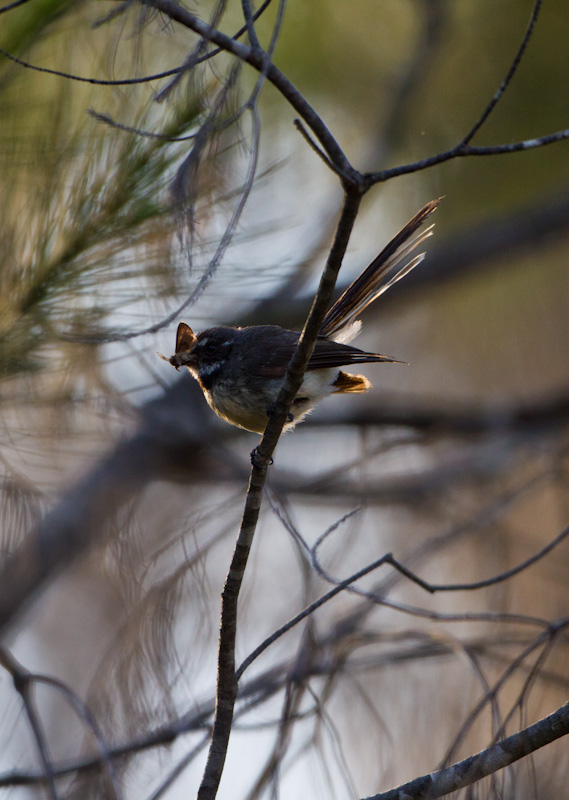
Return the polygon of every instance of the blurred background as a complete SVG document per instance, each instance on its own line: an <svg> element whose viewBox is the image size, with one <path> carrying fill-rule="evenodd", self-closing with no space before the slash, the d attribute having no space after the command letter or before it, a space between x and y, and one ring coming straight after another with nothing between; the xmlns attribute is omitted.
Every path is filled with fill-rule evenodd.
<svg viewBox="0 0 569 800"><path fill-rule="evenodd" d="M125 744L117 781L125 798L180 797L196 792L203 768L215 686L220 594L238 529L255 435L226 426L208 409L195 383L155 357L173 352L176 325L183 318L197 331L214 324L276 323L300 330L333 236L342 202L341 185L293 127L295 113L269 84L260 95L261 132L256 173L243 213L215 272L209 268L240 200L255 155L250 114L211 137L192 163L190 200L171 193L173 181L197 141L192 138L218 99L227 119L248 99L257 76L246 67L228 89L232 60L222 54L171 85L172 75L144 83L97 85L33 71L0 54L0 538L6 565L33 531L47 535L46 560L58 562L58 532L67 525L82 556L47 580L9 627L3 642L26 669L55 677L89 705L108 749ZM364 313L365 328L357 344L409 363L365 366L373 391L323 402L306 423L279 443L240 604L238 660L331 586L388 552L432 584L464 584L496 577L539 552L568 526L569 322L569 143L523 153L456 160L378 185L365 197L339 281L345 287L426 201L443 195L423 265ZM245 673L220 798L365 797L466 756L555 710L566 699L569 544L563 541L535 565L506 580L475 590L428 593L385 566L340 594L268 648ZM414 161L456 145L475 124L510 67L530 17L531 3L483 0L292 1L288 3L273 60L321 115L357 169L373 171ZM0 48L35 65L86 78L119 81L172 70L198 45L194 34L149 9L127 4L32 0L1 15ZM473 143L489 146L542 136L569 126L568 3L546 2L515 78ZM7 797L43 797L36 739L8 671L1 671L0 789ZM44 683L35 687L34 698L52 759L74 765L101 751L84 709L75 710L67 692ZM467 797L525 798L558 795L568 772L557 743L475 788ZM58 783L60 797L121 797L105 770L72 772ZM229 3L219 27L232 34L242 25L241 3ZM257 23L266 46L278 12L272 3ZM218 6L200 1L192 9L208 20ZM174 312L189 296L196 299L180 315Z"/></svg>

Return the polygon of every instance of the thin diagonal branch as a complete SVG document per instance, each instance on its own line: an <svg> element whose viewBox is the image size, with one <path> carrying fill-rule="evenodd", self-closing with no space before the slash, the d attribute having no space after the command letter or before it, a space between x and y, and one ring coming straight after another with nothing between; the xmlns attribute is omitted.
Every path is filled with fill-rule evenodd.
<svg viewBox="0 0 569 800"><path fill-rule="evenodd" d="M434 584L421 579L407 568L392 558L386 559L387 563L392 563L401 574L431 593L466 591L475 591L496 585L512 578L528 569L547 555L569 536L569 526L566 526L561 532L535 554L510 569L504 571L490 578L468 583L456 584ZM321 565L318 556L318 549L327 536L354 513L353 511L345 515L320 536L310 551L312 566L319 576L329 583L338 584L343 584L343 581L329 574ZM369 591L361 590L355 587L346 587L362 596L374 600L378 595L377 591Z"/></svg>
<svg viewBox="0 0 569 800"><path fill-rule="evenodd" d="M460 143L464 145L469 143L488 118L500 100L510 83L521 61L534 30L542 3L542 0L535 0L531 15L523 38L516 54L506 76L493 96L480 118Z"/></svg>
<svg viewBox="0 0 569 800"><path fill-rule="evenodd" d="M569 733L569 702L553 713L534 724L474 755L452 766L413 780L394 789L368 797L366 800L434 800L470 785L562 737Z"/></svg>
<svg viewBox="0 0 569 800"><path fill-rule="evenodd" d="M155 97L155 101L159 103L163 102L171 95L173 91L179 84L183 76L192 71L195 66L205 60L211 51L207 40L202 37L200 37L197 43L186 59L180 71ZM208 24L215 29L221 21L226 9L226 0L217 0L210 17L210 21Z"/></svg>
<svg viewBox="0 0 569 800"><path fill-rule="evenodd" d="M0 47L0 54L16 64L30 70L59 77L76 82L107 86L125 86L143 84L179 74L184 68L183 66L176 67L171 69L138 78L120 79L103 79L88 77L36 65L29 62L16 56Z"/></svg>
<svg viewBox="0 0 569 800"><path fill-rule="evenodd" d="M198 134L197 132L186 136L176 137L150 131L120 123L116 121L106 112L98 112L93 109L88 109L87 113L98 122L107 125L112 128L141 137L153 139L161 141L174 142L190 141L194 140Z"/></svg>
<svg viewBox="0 0 569 800"><path fill-rule="evenodd" d="M475 156L486 156L507 154L535 149L547 146L569 138L569 129L564 129L541 137L523 140L512 143L477 147L460 143L450 149L417 161L379 171L365 174L364 178L368 185L384 182L401 175L414 173L456 158Z"/></svg>
<svg viewBox="0 0 569 800"><path fill-rule="evenodd" d="M506 685L510 679L531 655L542 646L545 646L561 632L566 629L569 623L569 618L565 618L557 622L552 623L532 641L511 661L492 687L473 707L460 727L451 748L442 762L445 763L452 758L474 723L483 711Z"/></svg>
<svg viewBox="0 0 569 800"><path fill-rule="evenodd" d="M188 68L187 63L171 69L137 78L119 79L104 79L88 77L44 67L33 64L12 54L0 47L0 54L22 67L34 71L52 75L73 81L105 86L122 86L137 85L152 82L166 78L183 74ZM210 60L223 51L223 48L218 47L193 60L192 67ZM0 14L30 1L31 0L15 0L15 2L0 8ZM265 0L253 16L254 20L258 19L273 0ZM98 27L107 22L118 13L123 11L114 9L111 13L93 27ZM245 33L248 27L242 26L232 37L237 40Z"/></svg>
<svg viewBox="0 0 569 800"><path fill-rule="evenodd" d="M0 14L4 13L24 4L30 0L13 0L15 1L7 5L0 7Z"/></svg>
<svg viewBox="0 0 569 800"><path fill-rule="evenodd" d="M32 731L42 768L48 794L51 800L59 800L52 760L46 735L38 714L32 695L33 687L32 675L20 665L12 655L6 649L0 648L0 664L10 673L15 688L22 700L27 718Z"/></svg>
<svg viewBox="0 0 569 800"><path fill-rule="evenodd" d="M363 568L335 586L329 591L305 608L263 641L259 646L249 654L236 671L236 680L239 681L245 671L260 655L280 638L303 620L310 616L319 608L352 584L366 575L384 565L388 561L389 553L372 563L367 565Z"/></svg>

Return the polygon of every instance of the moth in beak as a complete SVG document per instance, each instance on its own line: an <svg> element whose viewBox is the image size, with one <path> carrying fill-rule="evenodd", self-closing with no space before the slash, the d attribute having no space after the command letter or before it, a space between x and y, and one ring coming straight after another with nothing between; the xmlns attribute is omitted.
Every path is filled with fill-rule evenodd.
<svg viewBox="0 0 569 800"><path fill-rule="evenodd" d="M189 326L185 323L180 323L177 330L175 353L169 358L158 352L158 356L172 365L178 370L182 366L189 366L196 363L195 355L193 352L197 343L197 337Z"/></svg>

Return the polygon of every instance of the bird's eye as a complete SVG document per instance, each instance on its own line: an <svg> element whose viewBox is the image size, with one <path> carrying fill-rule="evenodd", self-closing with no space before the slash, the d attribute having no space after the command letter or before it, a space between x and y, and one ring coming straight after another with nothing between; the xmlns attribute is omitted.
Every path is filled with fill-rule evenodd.
<svg viewBox="0 0 569 800"><path fill-rule="evenodd" d="M208 343L207 343L205 348L207 352L211 354L217 351L217 347L216 343L210 342Z"/></svg>

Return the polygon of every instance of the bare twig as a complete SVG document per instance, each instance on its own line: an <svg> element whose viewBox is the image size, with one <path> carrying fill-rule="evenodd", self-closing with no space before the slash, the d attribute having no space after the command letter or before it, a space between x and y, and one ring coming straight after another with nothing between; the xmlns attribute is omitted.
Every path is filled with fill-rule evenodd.
<svg viewBox="0 0 569 800"><path fill-rule="evenodd" d="M86 549L100 536L102 526L128 499L157 477L184 471L197 477L207 462L223 472L229 467L229 474L235 474L228 459L218 460L208 430L208 419L201 404L190 411L194 388L189 380L172 387L167 412L161 400L148 404L142 424L135 435L121 443L88 474L69 489L64 500L51 509L18 549L2 566L0 573L0 632L4 632L24 605L44 583Z"/></svg>
<svg viewBox="0 0 569 800"><path fill-rule="evenodd" d="M4 6L0 7L0 14L11 10L28 2L28 0L13 0L15 1L11 3Z"/></svg>
<svg viewBox="0 0 569 800"><path fill-rule="evenodd" d="M76 82L107 86L122 86L137 85L152 82L173 76L177 76L184 72L188 69L187 63L171 69L137 78L119 79L104 79L80 76L76 74L38 66L16 56L1 48L0 54L22 67L34 71L52 75ZM224 50L218 47L195 60L191 66L196 66L209 60ZM118 13L122 13L124 7L132 3L126 2L120 10L115 9L103 19L96 23L94 27L98 27L114 18ZM29 1L30 0L15 0L15 2L0 8L0 14L10 10ZM259 18L273 0L265 0L253 16L255 20ZM247 28L243 26L232 36L236 41L244 34Z"/></svg>
<svg viewBox="0 0 569 800"><path fill-rule="evenodd" d="M179 84L183 76L192 71L197 64L205 60L210 51L208 41L201 36L197 43L186 59L179 73L164 87L156 94L155 101L159 103L163 102L171 95L173 91ZM213 28L217 28L226 10L227 0L217 0L213 7L210 17L209 25Z"/></svg>
<svg viewBox="0 0 569 800"><path fill-rule="evenodd" d="M539 634L512 660L508 664L500 677L496 680L494 684L475 705L471 710L462 724L451 747L443 760L443 765L451 759L475 721L486 707L498 694L512 677L532 654L541 647L547 648L550 642L569 626L569 618L565 618L548 625L546 629Z"/></svg>
<svg viewBox="0 0 569 800"><path fill-rule="evenodd" d="M256 648L249 655L242 663L236 671L236 681L240 679L246 669L271 645L303 620L310 616L319 608L357 581L387 563L395 566L392 554L385 554L380 558L361 569L336 585L329 591L308 606L269 636Z"/></svg>
<svg viewBox="0 0 569 800"><path fill-rule="evenodd" d="M150 749L169 744L182 735L194 731L210 730L209 721L213 712L213 703L208 700L200 705L199 709L153 731L148 732L141 738L130 740L119 746L109 747L106 752L108 758L119 759ZM235 714L236 719L255 707L269 700L281 691L292 668L289 661L268 668L249 682L241 683L239 690L239 698L245 702ZM421 658L446 656L450 649L448 645L442 646L438 634L434 642L429 639L428 650L422 645L404 653L397 651L380 662L386 665ZM301 682L313 675L327 675L338 668L335 661L317 659L300 664L296 658L293 663L295 667L295 680ZM104 765L104 758L97 756L54 765L54 774L58 777L73 774L83 774ZM13 786L32 786L45 783L45 775L13 771L0 775L0 787ZM477 615L456 615L455 619L474 621L489 619L496 623L508 623L513 621L543 628L548 631L552 628L547 621L514 618L507 614ZM319 644L320 649L324 646L327 651L340 644L346 635L353 644L353 636L347 632L333 630L332 635L320 637ZM196 750L192 749L182 760L179 766L181 770L195 754ZM471 641L468 647L480 650L484 645L485 639ZM502 634L495 639L495 644L509 644ZM513 639L513 643L524 643L525 640ZM411 637L416 640L417 632L411 631ZM493 696L489 693L488 702L493 703ZM523 668L523 664L518 662L518 669ZM365 639L366 644L370 642L369 635ZM399 633L396 638L400 639L404 635ZM385 632L381 638L385 642Z"/></svg>
<svg viewBox="0 0 569 800"><path fill-rule="evenodd" d="M12 54L4 49L0 48L0 54L16 64L30 70L59 77L76 82L108 86L125 86L142 84L158 80L178 74L184 67L177 67L157 73L138 78L120 79L103 79L80 76L76 74L39 66L31 63ZM28 2L28 0L22 0L22 2ZM8 6L6 10L11 10Z"/></svg>
<svg viewBox="0 0 569 800"><path fill-rule="evenodd" d="M286 76L272 62L266 67L266 58L263 51L259 52L229 37L184 9L172 0L144 0L146 4L162 12L175 21L193 30L206 40L211 42L237 57L241 61L249 64L261 72L266 68L266 78L275 86L311 129L330 159L342 172L344 181L358 187L361 183L359 174L353 169L335 138L315 110Z"/></svg>
<svg viewBox="0 0 569 800"><path fill-rule="evenodd" d="M32 696L33 688L33 676L19 664L13 656L3 647L0 651L0 664L10 673L15 688L22 700L27 718L32 731L42 768L47 790L51 800L59 800L60 795L57 789L51 756L46 736Z"/></svg>
<svg viewBox="0 0 569 800"><path fill-rule="evenodd" d="M156 101L161 102L167 98L178 84L183 76L192 70L197 66L210 60L223 51L223 48L218 47L208 50L205 46L207 40L201 39L197 45L187 58L177 74L156 96ZM259 18L273 0L266 0L253 15L254 20ZM220 16L222 9L215 9L212 15L210 24L213 28L217 24L216 19ZM243 25L233 37L236 41L247 31L247 25Z"/></svg>
<svg viewBox="0 0 569 800"><path fill-rule="evenodd" d="M462 141L461 144L465 145L469 143L488 118L500 100L510 83L521 61L534 30L542 3L542 0L535 0L531 15L526 30L519 47L506 76L492 98L482 115Z"/></svg>
<svg viewBox="0 0 569 800"><path fill-rule="evenodd" d="M414 173L456 158L474 156L487 156L509 154L543 147L560 142L569 138L569 129L563 129L551 134L536 138L524 140L512 143L477 147L460 143L450 149L414 162L372 173L367 173L364 177L369 185L384 182L401 175Z"/></svg>
<svg viewBox="0 0 569 800"><path fill-rule="evenodd" d="M262 50L261 45L256 32L252 10L249 0L241 0L241 1L249 42L252 48L256 50Z"/></svg>
<svg viewBox="0 0 569 800"><path fill-rule="evenodd" d="M562 737L569 733L569 703L564 705L555 712L523 730L452 766L413 780L397 788L368 797L366 800L434 800L470 785Z"/></svg>
<svg viewBox="0 0 569 800"><path fill-rule="evenodd" d="M147 800L159 800L179 777L196 756L206 748L210 739L210 731L208 731L190 751L162 781L159 786Z"/></svg>
<svg viewBox="0 0 569 800"><path fill-rule="evenodd" d="M476 590L501 583L521 573L542 559L569 536L569 526L567 526L551 541L532 556L522 562L514 567L499 574L491 578L466 584L451 584L431 585L431 589L436 592L447 591L467 591Z"/></svg>
<svg viewBox="0 0 569 800"><path fill-rule="evenodd" d="M542 559L564 540L569 536L569 526L567 526L550 542L533 555L514 567L490 578L470 583L456 584L435 584L425 581L409 570L391 556L386 558L386 563L391 563L402 575L431 593L465 591L474 591L501 583L521 573ZM332 526L319 537L311 550L311 558L314 569L323 579L330 583L339 584L344 582L330 575L322 566L319 561L317 551L325 539L330 534L354 512L351 512ZM361 590L356 587L348 587L353 591L367 598L374 599L378 596L377 592Z"/></svg>
<svg viewBox="0 0 569 800"><path fill-rule="evenodd" d="M294 120L294 125L313 151L326 165L329 169L335 173L338 177L342 178L342 173L320 148L317 144L310 136L310 135L299 118Z"/></svg>
<svg viewBox="0 0 569 800"><path fill-rule="evenodd" d="M110 797L120 800L122 794L120 789L119 780L102 731L90 707L65 683L51 676L34 673L29 675L34 682L52 687L61 694L73 708L81 722L85 723L94 736L101 758L101 763L108 777L108 782L111 793Z"/></svg>
<svg viewBox="0 0 569 800"><path fill-rule="evenodd" d="M93 109L88 109L87 113L96 121L118 130L138 136L148 138L169 142L175 142L190 141L196 139L197 133L190 134L186 136L177 137L169 136L163 134L145 130L127 125L116 121L106 112L98 112Z"/></svg>

